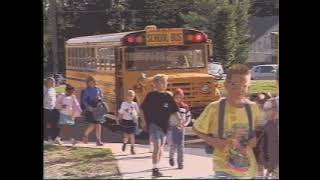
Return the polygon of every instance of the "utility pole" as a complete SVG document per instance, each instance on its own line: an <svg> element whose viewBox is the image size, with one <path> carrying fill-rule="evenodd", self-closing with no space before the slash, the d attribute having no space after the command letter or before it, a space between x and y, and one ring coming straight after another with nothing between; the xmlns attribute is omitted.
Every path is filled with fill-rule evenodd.
<svg viewBox="0 0 320 180"><path fill-rule="evenodd" d="M52 58L53 62L52 65L53 65L52 69L54 74L58 73L58 49L57 36L57 32L56 15L56 0L49 0L49 18L50 30L52 46Z"/></svg>

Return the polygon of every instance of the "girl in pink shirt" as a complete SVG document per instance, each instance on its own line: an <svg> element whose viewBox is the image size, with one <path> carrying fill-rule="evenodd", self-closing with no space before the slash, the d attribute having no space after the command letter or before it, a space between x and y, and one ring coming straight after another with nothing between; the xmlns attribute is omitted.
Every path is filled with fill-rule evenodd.
<svg viewBox="0 0 320 180"><path fill-rule="evenodd" d="M74 94L74 90L76 90L71 85L67 85L65 91L67 92L64 94L62 94L58 96L56 108L60 110L60 116L59 123L62 127L62 131L66 134L63 135L67 136L65 137L70 139L71 144L75 145L77 141L73 138L70 138L71 136L70 135L74 129L75 121L75 117L80 117L81 113L81 108Z"/></svg>

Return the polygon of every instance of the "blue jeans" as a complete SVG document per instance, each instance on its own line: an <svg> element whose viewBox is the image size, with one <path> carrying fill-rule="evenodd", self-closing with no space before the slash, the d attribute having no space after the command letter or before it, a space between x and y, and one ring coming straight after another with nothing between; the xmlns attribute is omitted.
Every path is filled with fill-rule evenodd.
<svg viewBox="0 0 320 180"><path fill-rule="evenodd" d="M179 129L175 126L170 126L172 127L169 127L167 135L168 137L169 149L170 147L169 154L169 158L172 159L173 159L175 153L177 150L177 160L179 165L183 165L183 160L184 142L184 130Z"/></svg>

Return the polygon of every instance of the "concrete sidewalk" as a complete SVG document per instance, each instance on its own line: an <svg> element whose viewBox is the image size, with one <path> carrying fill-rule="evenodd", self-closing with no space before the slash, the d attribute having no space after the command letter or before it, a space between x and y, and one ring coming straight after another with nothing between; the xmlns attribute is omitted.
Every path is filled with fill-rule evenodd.
<svg viewBox="0 0 320 180"><path fill-rule="evenodd" d="M78 147L105 148L110 148L112 151L114 156L118 162L119 170L123 179L148 179L152 178L151 173L152 163L151 156L153 154L149 152L149 146L145 145L141 145L137 144L135 147L136 155L130 155L130 145L127 145L126 152L122 152L121 149L122 143L107 143L102 146L97 146L93 143L85 144L80 143L75 146ZM159 166L160 171L163 173L164 177L156 178L159 179L184 179L188 178L192 179L207 178L212 178L213 173L212 168L212 159L210 155L205 154L204 149L194 148L185 148L184 161L184 170L177 169L176 162L174 168L169 165L168 151L166 145L164 154Z"/></svg>

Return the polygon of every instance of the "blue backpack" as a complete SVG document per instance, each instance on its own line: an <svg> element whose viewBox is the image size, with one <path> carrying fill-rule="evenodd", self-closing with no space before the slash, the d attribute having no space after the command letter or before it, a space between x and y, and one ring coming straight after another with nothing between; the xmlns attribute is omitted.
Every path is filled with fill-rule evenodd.
<svg viewBox="0 0 320 180"><path fill-rule="evenodd" d="M225 114L226 98L223 98L219 103L218 123L218 137L221 139L223 139L224 129L224 118ZM249 124L249 138L252 138L253 136L253 128L252 121L253 123L252 111L250 105L251 104L245 103L245 108L247 113ZM205 152L208 154L213 154L215 148L208 144L206 144L205 147Z"/></svg>

